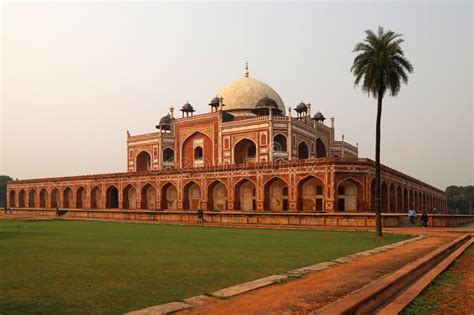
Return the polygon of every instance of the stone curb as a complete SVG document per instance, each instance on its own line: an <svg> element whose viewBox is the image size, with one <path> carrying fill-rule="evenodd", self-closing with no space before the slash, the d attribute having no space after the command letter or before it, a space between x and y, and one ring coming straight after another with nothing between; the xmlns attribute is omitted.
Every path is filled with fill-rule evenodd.
<svg viewBox="0 0 474 315"><path fill-rule="evenodd" d="M417 237L402 241L393 244L382 246L377 248L338 258L332 261L323 262L313 265L292 270L280 275L273 275L237 285L219 290L211 293L210 296L220 298L228 298L260 288L268 286L279 282L283 280L287 280L294 276L301 276L309 272L320 271L334 266L340 264L348 262L360 256L367 256L398 247L408 243L417 241L429 236L422 235ZM207 303L208 296L200 295L184 299L186 303L178 302L174 302L150 307L140 310L129 312L128 315L143 315L168 314Z"/></svg>
<svg viewBox="0 0 474 315"><path fill-rule="evenodd" d="M412 262L398 270L374 281L368 284L359 290L353 292L338 300L312 312L309 314L325 314L329 315L336 314L372 314L380 307L390 300L397 294L408 286L414 281L422 276L441 261L443 260L470 238L470 234L466 234L436 249L432 252ZM405 244L408 242L404 241L401 243Z"/></svg>
<svg viewBox="0 0 474 315"><path fill-rule="evenodd" d="M471 238L448 257L437 265L430 271L423 276L406 290L400 294L393 300L379 311L376 315L385 315L398 314L420 294L429 284L443 272L469 247L474 244L473 238Z"/></svg>
<svg viewBox="0 0 474 315"><path fill-rule="evenodd" d="M182 302L170 302L172 303L163 304L146 308L126 313L128 315L163 315L172 313L186 309L190 308L194 305L187 304Z"/></svg>
<svg viewBox="0 0 474 315"><path fill-rule="evenodd" d="M221 298L226 298L254 290L258 288L264 287L275 283L282 280L285 280L289 277L286 275L274 275L248 282L234 286L219 290L211 293L211 295Z"/></svg>

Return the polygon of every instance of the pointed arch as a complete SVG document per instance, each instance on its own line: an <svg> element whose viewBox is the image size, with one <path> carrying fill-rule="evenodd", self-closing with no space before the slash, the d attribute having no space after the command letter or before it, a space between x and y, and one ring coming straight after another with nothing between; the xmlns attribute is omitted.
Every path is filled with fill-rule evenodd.
<svg viewBox="0 0 474 315"><path fill-rule="evenodd" d="M96 186L91 189L90 197L91 199L91 206L89 206L93 209L99 209L103 207L102 204L102 192L98 185Z"/></svg>
<svg viewBox="0 0 474 315"><path fill-rule="evenodd" d="M225 211L227 208L226 204L227 198L227 186L223 182L219 180L214 180L208 187L208 201L207 206L208 210L213 211Z"/></svg>
<svg viewBox="0 0 474 315"><path fill-rule="evenodd" d="M117 187L113 185L110 185L106 190L106 208L109 209L118 209L119 207L119 195Z"/></svg>
<svg viewBox="0 0 474 315"><path fill-rule="evenodd" d="M39 196L39 207L42 208L46 208L48 204L48 193L46 189L44 188L43 187L40 191Z"/></svg>
<svg viewBox="0 0 474 315"><path fill-rule="evenodd" d="M381 188L381 211L384 212L388 212L389 198L388 189L388 187L385 181L382 181Z"/></svg>
<svg viewBox="0 0 474 315"><path fill-rule="evenodd" d="M276 152L286 152L287 150L287 137L284 135L280 133L276 135L275 135L273 139L273 151Z"/></svg>
<svg viewBox="0 0 474 315"><path fill-rule="evenodd" d="M30 189L28 196L28 207L31 208L35 208L36 206L36 191L33 187L32 189Z"/></svg>
<svg viewBox="0 0 474 315"><path fill-rule="evenodd" d="M145 151L141 151L141 152L137 154L135 163L136 167L136 171L139 172L150 171L151 169L151 156L149 152Z"/></svg>
<svg viewBox="0 0 474 315"><path fill-rule="evenodd" d="M129 185L126 185L122 192L122 208L124 209L128 209L132 210L136 209L137 197L137 192L135 186L131 184L127 184Z"/></svg>
<svg viewBox="0 0 474 315"><path fill-rule="evenodd" d="M298 182L298 186L297 209L308 212L319 212L323 211L324 197L324 185L320 178L310 175L302 179Z"/></svg>
<svg viewBox="0 0 474 315"><path fill-rule="evenodd" d="M175 153L173 149L171 148L166 148L163 150L162 157L163 162L174 162L175 158Z"/></svg>
<svg viewBox="0 0 474 315"><path fill-rule="evenodd" d="M72 207L73 199L73 195L72 190L70 187L66 187L63 191L63 208L70 208Z"/></svg>
<svg viewBox="0 0 474 315"><path fill-rule="evenodd" d="M77 209L81 209L85 208L86 200L86 191L84 187L80 186L76 191L76 207Z"/></svg>
<svg viewBox="0 0 474 315"><path fill-rule="evenodd" d="M14 190L10 190L9 195L9 207L16 207L15 203L16 201L16 191Z"/></svg>
<svg viewBox="0 0 474 315"><path fill-rule="evenodd" d="M60 202L60 193L58 189L59 188L54 188L51 192L51 208L59 208Z"/></svg>
<svg viewBox="0 0 474 315"><path fill-rule="evenodd" d="M179 208L177 207L178 201L178 194L176 186L170 182L168 182L162 186L161 193L161 209L171 211L176 210Z"/></svg>
<svg viewBox="0 0 474 315"><path fill-rule="evenodd" d="M264 203L264 209L272 211L286 211L289 209L288 192L288 183L279 177L274 177L268 180L267 180L264 186L264 194L265 198Z"/></svg>
<svg viewBox="0 0 474 315"><path fill-rule="evenodd" d="M322 138L318 138L316 141L316 157L319 158L327 157L327 152L326 147L324 143L321 139Z"/></svg>
<svg viewBox="0 0 474 315"><path fill-rule="evenodd" d="M309 150L308 146L305 141L301 141L298 145L297 153L298 159L302 160L304 159L308 159L309 157Z"/></svg>
<svg viewBox="0 0 474 315"><path fill-rule="evenodd" d="M392 182L389 187L388 198L388 207L387 211L390 212L395 212L396 206L396 195L395 186Z"/></svg>
<svg viewBox="0 0 474 315"><path fill-rule="evenodd" d="M338 183L336 188L337 196L337 211L354 212L361 211L362 208L363 198L362 194L363 192L362 186L360 182L352 178L346 178Z"/></svg>
<svg viewBox="0 0 474 315"><path fill-rule="evenodd" d="M396 212L402 212L404 211L404 207L402 197L402 191L401 186L397 186L396 193L396 203L397 207Z"/></svg>
<svg viewBox="0 0 474 315"><path fill-rule="evenodd" d="M235 144L233 148L233 154L234 162L235 164L248 163L252 163L256 162L256 158L257 152L256 147L257 147L255 142L247 138L243 138L236 143Z"/></svg>
<svg viewBox="0 0 474 315"><path fill-rule="evenodd" d="M156 205L156 192L155 188L152 184L148 183L146 183L146 184L142 186L141 193L141 209L148 209L152 210L157 208Z"/></svg>
<svg viewBox="0 0 474 315"><path fill-rule="evenodd" d="M234 191L235 195L235 204L234 208L237 210L248 211L252 211L256 209L256 186L254 182L248 179L242 179L236 183L234 187L235 187Z"/></svg>
<svg viewBox="0 0 474 315"><path fill-rule="evenodd" d="M184 193L183 197L183 209L186 210L191 210L195 211L202 206L201 205L201 189L199 185L195 182L194 181L190 181L184 186L183 193Z"/></svg>
<svg viewBox="0 0 474 315"><path fill-rule="evenodd" d="M18 195L18 202L19 208L25 208L26 206L26 193L24 189L21 189Z"/></svg>
<svg viewBox="0 0 474 315"><path fill-rule="evenodd" d="M196 131L184 139L181 146L180 155L181 167L185 168L190 167L202 167L211 166L214 162L214 149L212 140L209 136L199 131ZM202 149L197 149L199 147Z"/></svg>

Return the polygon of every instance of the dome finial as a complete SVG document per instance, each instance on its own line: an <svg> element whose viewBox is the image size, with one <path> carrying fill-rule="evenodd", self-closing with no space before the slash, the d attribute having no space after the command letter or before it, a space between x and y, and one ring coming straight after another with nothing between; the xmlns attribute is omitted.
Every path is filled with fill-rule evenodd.
<svg viewBox="0 0 474 315"><path fill-rule="evenodd" d="M248 65L248 61L246 61L245 68L245 77L249 78L247 77L249 77Z"/></svg>

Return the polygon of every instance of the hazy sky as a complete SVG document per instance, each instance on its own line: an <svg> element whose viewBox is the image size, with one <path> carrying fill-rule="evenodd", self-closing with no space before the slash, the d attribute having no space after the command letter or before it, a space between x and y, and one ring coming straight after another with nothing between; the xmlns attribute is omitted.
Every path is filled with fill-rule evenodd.
<svg viewBox="0 0 474 315"><path fill-rule="evenodd" d="M335 116L337 139L343 134L348 142L359 142L359 156L374 158L374 145L376 101L354 88L350 69L354 56L352 50L356 42L364 38L364 31L382 25L404 35L403 49L416 68L408 86L404 86L397 98L384 100L382 132L382 163L443 189L450 184L465 185L474 183L473 134L473 5L471 1L427 2L408 2L262 3L207 3L179 4L146 2L140 3L9 3L3 5L2 28L2 73L0 172L20 179L126 171L126 129L132 134L155 132L154 126L172 104L176 108L188 101L201 113L209 111L207 104L222 86L243 76L245 59L249 61L250 75L272 86L280 95L287 106L293 107L301 101L309 101L327 117Z"/></svg>

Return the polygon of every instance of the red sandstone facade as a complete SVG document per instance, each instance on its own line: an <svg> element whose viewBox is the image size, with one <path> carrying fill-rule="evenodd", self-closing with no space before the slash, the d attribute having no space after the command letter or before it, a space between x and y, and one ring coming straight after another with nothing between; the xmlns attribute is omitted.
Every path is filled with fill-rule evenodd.
<svg viewBox="0 0 474 315"><path fill-rule="evenodd" d="M334 138L335 130L333 117L330 126L324 124L324 116L319 112L311 118L311 104L300 103L295 109L297 117L286 115L283 103L275 91L263 83L246 77L224 88L210 103L211 113L193 115L194 110L190 104L184 104L182 118L173 118L173 110L159 122L158 132L127 137L127 172L121 173L13 181L7 185L7 206L14 208L109 209L187 210L194 211L200 207L207 211L332 212L371 212L373 203L374 164L371 160L358 158L358 147ZM405 212L411 207L429 212L435 207L438 213L446 213L446 198L444 192L407 175L382 166L382 211L387 212Z"/></svg>

